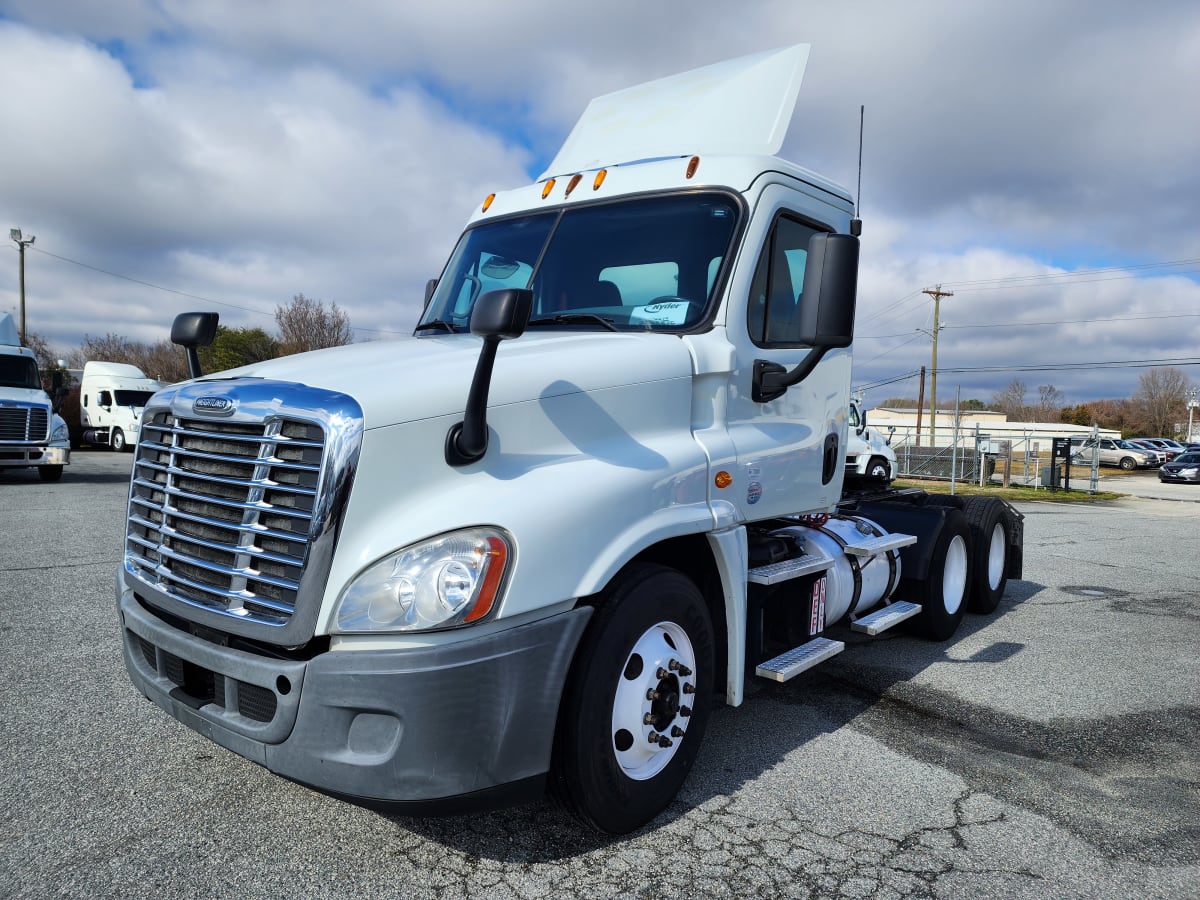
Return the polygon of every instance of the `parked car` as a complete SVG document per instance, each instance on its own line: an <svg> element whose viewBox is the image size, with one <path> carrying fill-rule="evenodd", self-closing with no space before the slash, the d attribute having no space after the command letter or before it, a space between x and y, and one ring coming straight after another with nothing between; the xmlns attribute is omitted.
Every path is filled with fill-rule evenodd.
<svg viewBox="0 0 1200 900"><path fill-rule="evenodd" d="M1167 451L1159 447L1147 439L1136 438L1127 440L1128 444L1151 453L1156 457L1159 466L1170 460L1174 454L1168 454Z"/></svg>
<svg viewBox="0 0 1200 900"><path fill-rule="evenodd" d="M1196 483L1200 484L1200 450L1184 452L1173 461L1162 466L1159 470L1159 479L1163 482Z"/></svg>
<svg viewBox="0 0 1200 900"><path fill-rule="evenodd" d="M1163 438L1140 438L1141 442L1163 451L1166 455L1166 461L1171 461L1186 449L1182 445L1172 440Z"/></svg>
<svg viewBox="0 0 1200 900"><path fill-rule="evenodd" d="M1131 471L1138 468L1156 468L1159 464L1159 457L1156 453L1142 449L1125 440L1116 440L1102 437L1099 441L1099 464L1106 466L1119 466L1122 470ZM1077 450L1072 460L1074 465L1090 465L1096 448L1096 442L1089 438Z"/></svg>

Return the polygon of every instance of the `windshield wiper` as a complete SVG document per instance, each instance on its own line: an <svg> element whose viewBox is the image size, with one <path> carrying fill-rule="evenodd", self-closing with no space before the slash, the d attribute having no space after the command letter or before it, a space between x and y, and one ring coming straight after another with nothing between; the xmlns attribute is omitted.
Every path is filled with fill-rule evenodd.
<svg viewBox="0 0 1200 900"><path fill-rule="evenodd" d="M422 323L417 326L415 330L421 330L431 328L438 328L450 333L459 333L459 326L449 322L439 319L434 319L427 322Z"/></svg>
<svg viewBox="0 0 1200 900"><path fill-rule="evenodd" d="M619 331L611 319L592 313L567 313L543 318L533 319L528 322L528 326L541 326L559 324L565 324L573 322L587 322L596 323L611 331Z"/></svg>

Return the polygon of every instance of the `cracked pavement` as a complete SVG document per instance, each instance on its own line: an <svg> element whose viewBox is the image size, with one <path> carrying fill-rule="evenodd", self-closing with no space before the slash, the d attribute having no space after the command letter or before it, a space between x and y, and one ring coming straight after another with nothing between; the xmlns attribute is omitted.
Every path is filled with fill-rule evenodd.
<svg viewBox="0 0 1200 900"><path fill-rule="evenodd" d="M1146 500L1099 504L1027 504L1025 581L1012 583L996 615L970 618L950 642L933 645L889 632L873 640L850 635L844 654L786 684L754 681L741 708L716 708L694 771L668 812L637 833L616 839L587 832L550 804L451 818L410 820L360 809L287 782L201 738L139 698L121 664L111 585L120 550L129 456L81 451L57 485L17 474L0 477L7 513L0 520L0 728L0 761L7 774L0 789L0 896L325 897L1017 897L1196 897L1200 877L1200 664L1195 651L1200 615L1200 565L1180 540L1195 529L1194 505Z"/></svg>

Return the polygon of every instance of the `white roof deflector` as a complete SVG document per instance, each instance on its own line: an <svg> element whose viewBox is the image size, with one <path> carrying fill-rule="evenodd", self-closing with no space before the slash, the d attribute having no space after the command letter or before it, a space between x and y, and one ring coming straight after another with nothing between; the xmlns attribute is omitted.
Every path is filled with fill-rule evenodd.
<svg viewBox="0 0 1200 900"><path fill-rule="evenodd" d="M636 160L685 155L775 155L781 146L790 121L809 54L810 44L797 45L734 59L638 85L593 99L540 179Z"/></svg>

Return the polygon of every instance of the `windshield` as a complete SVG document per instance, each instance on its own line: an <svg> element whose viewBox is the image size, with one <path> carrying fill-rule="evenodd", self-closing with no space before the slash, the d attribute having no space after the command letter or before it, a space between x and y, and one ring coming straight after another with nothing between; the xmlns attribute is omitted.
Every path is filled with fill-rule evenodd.
<svg viewBox="0 0 1200 900"><path fill-rule="evenodd" d="M679 331L691 327L703 318L738 221L738 202L728 195L692 193L578 207L495 221L472 228L463 235L418 326L465 332L473 305L482 293L499 288L530 288L534 294L531 324L570 327Z"/></svg>
<svg viewBox="0 0 1200 900"><path fill-rule="evenodd" d="M33 358L26 356L0 356L0 386L31 389L37 390L41 388L37 366Z"/></svg>
<svg viewBox="0 0 1200 900"><path fill-rule="evenodd" d="M149 400L153 395L153 391L137 390L115 390L115 399L116 405L121 406L144 407Z"/></svg>

